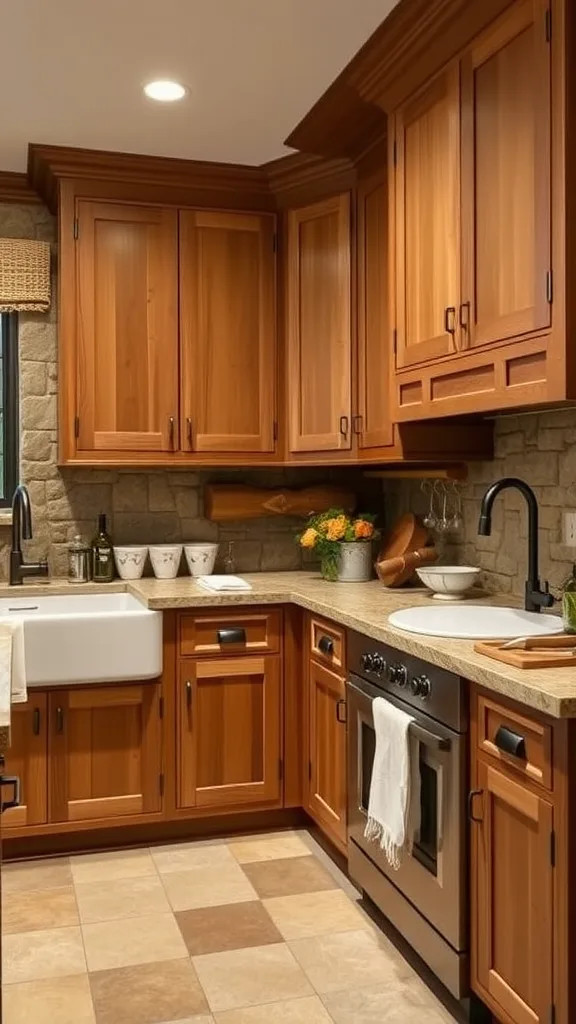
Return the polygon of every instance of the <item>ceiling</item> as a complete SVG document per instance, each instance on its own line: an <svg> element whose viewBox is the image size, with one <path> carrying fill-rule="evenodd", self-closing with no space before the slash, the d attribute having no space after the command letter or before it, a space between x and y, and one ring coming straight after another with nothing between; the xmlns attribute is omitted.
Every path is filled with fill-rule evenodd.
<svg viewBox="0 0 576 1024"><path fill-rule="evenodd" d="M28 142L74 146L195 159L259 164L287 153L283 141L394 6L398 0L99 0L91 3L81 0L19 0L2 4L3 47L0 62L0 170L25 170ZM141 84L156 78L173 78L186 84L191 91L185 100L168 106L144 98Z"/></svg>

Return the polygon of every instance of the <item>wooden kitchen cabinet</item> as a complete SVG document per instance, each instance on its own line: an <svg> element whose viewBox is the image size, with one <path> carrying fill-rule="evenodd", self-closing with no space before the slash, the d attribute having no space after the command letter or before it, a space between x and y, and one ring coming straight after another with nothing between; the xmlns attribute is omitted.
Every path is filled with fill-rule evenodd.
<svg viewBox="0 0 576 1024"><path fill-rule="evenodd" d="M350 234L350 193L343 193L308 206L289 210L287 223L286 344L288 443L290 453L350 451L352 445L352 366Z"/></svg>
<svg viewBox="0 0 576 1024"><path fill-rule="evenodd" d="M79 686L50 692L48 698L49 720L49 818L51 822L79 822L94 819L110 819L154 813L161 810L163 789L160 687L155 681L92 687Z"/></svg>
<svg viewBox="0 0 576 1024"><path fill-rule="evenodd" d="M178 213L171 209L81 199L76 203L76 380L74 386L71 368L63 360L62 388L74 388L76 394L75 431L77 452L168 453L178 447ZM67 432L71 424L63 424Z"/></svg>
<svg viewBox="0 0 576 1024"><path fill-rule="evenodd" d="M19 776L20 782L20 806L5 812L2 816L2 831L44 824L47 820L48 813L47 722L47 693L29 689L29 700L24 704L13 704L11 708L10 745L5 757L5 774Z"/></svg>
<svg viewBox="0 0 576 1024"><path fill-rule="evenodd" d="M208 659L181 659L178 684L177 765L177 801L180 808L221 808L237 805L249 806L253 804L282 805L283 748L282 739L282 677L280 656L274 655L241 655Z"/></svg>
<svg viewBox="0 0 576 1024"><path fill-rule="evenodd" d="M276 389L275 252L275 219L273 215L187 210L179 213L180 249L181 441L182 450L191 452L252 453L275 451Z"/></svg>
<svg viewBox="0 0 576 1024"><path fill-rule="evenodd" d="M311 658L308 665L309 748L308 789L307 810L322 829L338 848L345 852L347 841L346 701L346 686L344 677Z"/></svg>

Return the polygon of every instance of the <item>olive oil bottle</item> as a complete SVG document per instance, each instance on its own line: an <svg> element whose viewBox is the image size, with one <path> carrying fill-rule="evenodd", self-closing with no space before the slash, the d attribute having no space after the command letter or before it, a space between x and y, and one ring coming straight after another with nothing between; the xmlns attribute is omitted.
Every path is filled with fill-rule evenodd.
<svg viewBox="0 0 576 1024"><path fill-rule="evenodd" d="M98 518L98 531L92 542L92 577L94 582L111 582L114 577L114 560L113 549L111 539L107 532L107 520L105 514L100 514Z"/></svg>

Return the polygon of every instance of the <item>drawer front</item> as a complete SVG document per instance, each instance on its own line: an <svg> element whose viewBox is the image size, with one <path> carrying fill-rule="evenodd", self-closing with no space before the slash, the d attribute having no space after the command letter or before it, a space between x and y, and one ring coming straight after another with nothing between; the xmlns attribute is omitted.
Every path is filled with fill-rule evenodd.
<svg viewBox="0 0 576 1024"><path fill-rule="evenodd" d="M180 654L186 656L212 656L216 654L265 653L277 652L280 648L281 612L277 610L231 611L230 615L220 609L216 612L180 615L179 631Z"/></svg>
<svg viewBox="0 0 576 1024"><path fill-rule="evenodd" d="M550 791L553 789L552 763L552 731L551 727L508 708L484 696L478 696L478 748L495 760L512 768Z"/></svg>
<svg viewBox="0 0 576 1024"><path fill-rule="evenodd" d="M334 624L318 618L310 616L310 653L316 660L341 672L345 672L345 631Z"/></svg>

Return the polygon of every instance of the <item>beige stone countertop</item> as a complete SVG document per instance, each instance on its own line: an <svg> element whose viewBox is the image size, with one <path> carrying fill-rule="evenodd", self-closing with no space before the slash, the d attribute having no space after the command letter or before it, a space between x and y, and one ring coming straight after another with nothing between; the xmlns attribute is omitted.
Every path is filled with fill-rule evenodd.
<svg viewBox="0 0 576 1024"><path fill-rule="evenodd" d="M428 604L432 599L424 588L389 590L377 581L359 584L327 583L317 573L291 572L243 574L253 587L250 592L213 594L196 585L189 576L166 581L149 578L127 583L72 585L59 581L19 587L17 595L14 588L0 587L0 596L31 596L41 593L116 592L127 591L137 597L150 609L161 610L243 605L292 603L458 674L487 688L554 717L576 717L576 668L537 670L520 670L475 653L471 641L421 636L404 632L388 625L388 615L396 609ZM470 600L476 603L520 606L520 602L501 595L485 596L478 592Z"/></svg>

